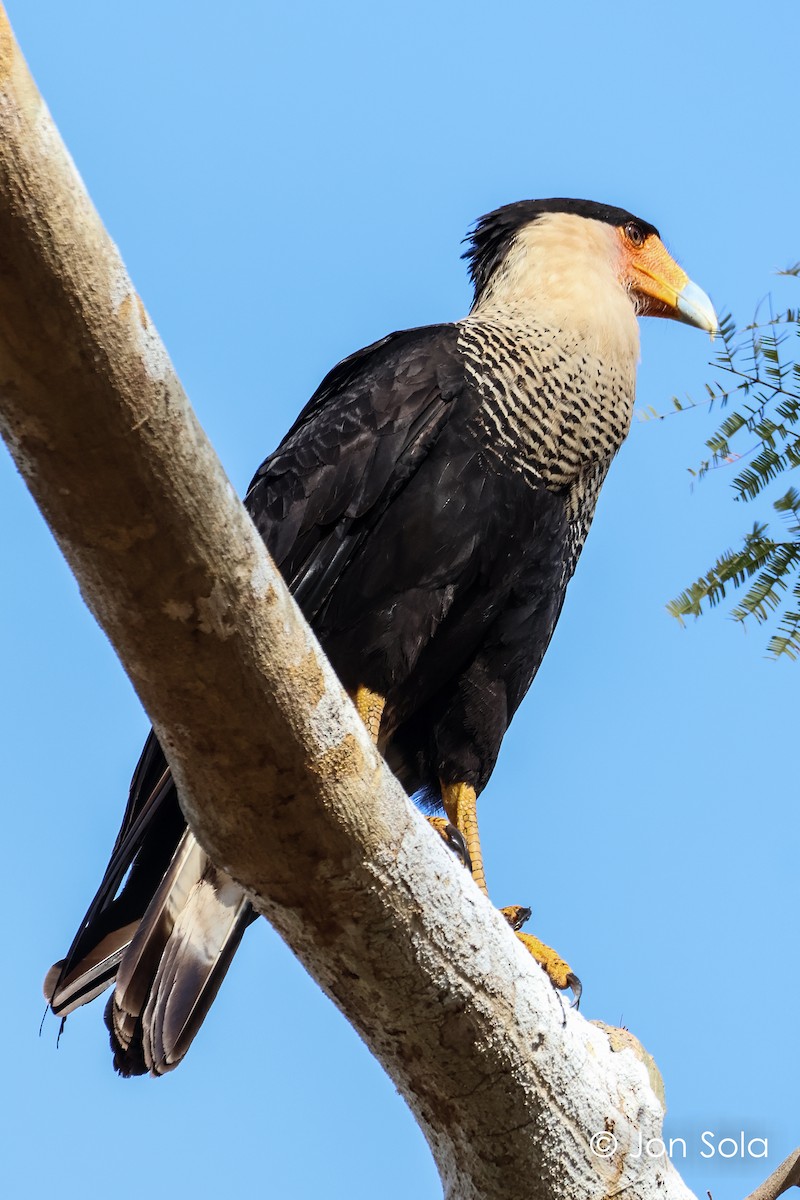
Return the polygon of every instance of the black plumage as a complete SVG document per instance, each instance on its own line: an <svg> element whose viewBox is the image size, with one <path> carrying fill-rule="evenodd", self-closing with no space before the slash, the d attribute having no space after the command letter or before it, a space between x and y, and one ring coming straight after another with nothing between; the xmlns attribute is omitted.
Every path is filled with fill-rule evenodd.
<svg viewBox="0 0 800 1200"><path fill-rule="evenodd" d="M477 419L482 398L465 371L457 327L449 324L395 334L345 361L328 376L280 447L261 467L244 502L345 687L352 693L362 685L388 699L382 727L388 760L408 791L437 795L439 778L485 786L509 720L531 680L560 608L566 526L563 501L492 459L485 449L487 434ZM538 551L520 555L520 532L534 528ZM470 724L473 763L465 768L462 722Z"/></svg>
<svg viewBox="0 0 800 1200"><path fill-rule="evenodd" d="M468 784L479 794L492 772L505 731L539 667L556 624L606 470L631 421L635 353L621 365L588 344L585 334L512 292L494 294L521 231L554 214L619 227L638 220L625 211L580 200L513 204L478 221L467 254L476 295L472 315L459 322L394 333L344 360L327 375L276 451L264 461L249 488L244 504L346 688L352 694L365 687L385 699L379 744L405 788L436 808L443 784ZM128 806L106 875L65 960L51 969L44 989L55 1013L67 1013L118 980L106 1012L118 1069L125 1074L166 1071L180 1061L208 1009L252 912L240 890L210 863L186 830L166 761L152 733L133 778ZM644 237L656 232L639 221Z"/></svg>

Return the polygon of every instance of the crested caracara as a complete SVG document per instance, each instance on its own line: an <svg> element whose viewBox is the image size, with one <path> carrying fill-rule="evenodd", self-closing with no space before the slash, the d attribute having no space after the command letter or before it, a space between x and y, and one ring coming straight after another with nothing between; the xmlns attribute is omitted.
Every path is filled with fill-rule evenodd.
<svg viewBox="0 0 800 1200"><path fill-rule="evenodd" d="M592 520L600 487L631 423L639 345L637 316L671 317L713 332L717 321L709 299L670 257L653 226L624 210L588 201L553 199L508 204L476 222L466 253L475 296L470 314L459 321L394 333L344 360L327 375L281 443L257 471L245 499L247 509L374 739L404 787L431 811L445 812L438 825L486 890L474 803L491 774L506 730L543 659ZM123 822L106 873L67 955L48 972L44 993L55 1014L64 1016L114 984L106 1012L116 1066L124 1075L167 1072L183 1058L208 1009L253 912L238 885L211 864L185 826L167 761L151 733L136 769ZM533 938L526 942L558 986L580 987L564 963ZM515 908L507 917L518 928L527 911Z"/></svg>

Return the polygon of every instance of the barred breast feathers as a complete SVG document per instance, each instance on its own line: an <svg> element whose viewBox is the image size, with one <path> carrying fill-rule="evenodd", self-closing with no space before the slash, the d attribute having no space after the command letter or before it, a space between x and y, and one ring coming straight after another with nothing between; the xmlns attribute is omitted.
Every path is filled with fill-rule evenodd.
<svg viewBox="0 0 800 1200"><path fill-rule="evenodd" d="M554 490L578 484L584 473L592 476L587 497L593 508L598 488L596 465L606 468L627 435L632 417L639 346L638 323L626 289L615 275L616 242L611 227L562 214L546 215L522 231L478 306L459 323L459 345L468 371L482 398L480 420L489 436L488 445L511 460L512 465ZM578 494L570 500L581 507ZM600 249L593 243L605 239Z"/></svg>

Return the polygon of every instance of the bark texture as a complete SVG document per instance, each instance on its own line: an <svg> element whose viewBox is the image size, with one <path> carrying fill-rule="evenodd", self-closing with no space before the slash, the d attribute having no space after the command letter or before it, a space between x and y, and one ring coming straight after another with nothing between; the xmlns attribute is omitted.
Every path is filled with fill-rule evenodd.
<svg viewBox="0 0 800 1200"><path fill-rule="evenodd" d="M238 880L369 1045L411 1106L436 1158L446 1196L455 1200L550 1200L557 1197L690 1198L668 1160L632 1157L639 1138L658 1137L663 1115L643 1065L629 1048L613 1053L607 1035L567 1008L502 920L411 805L378 755L294 605L188 405L162 344L62 144L0 12L0 426L16 461L79 582L84 598L118 653L168 752L189 824L214 860ZM591 1135L609 1135L593 1151Z"/></svg>

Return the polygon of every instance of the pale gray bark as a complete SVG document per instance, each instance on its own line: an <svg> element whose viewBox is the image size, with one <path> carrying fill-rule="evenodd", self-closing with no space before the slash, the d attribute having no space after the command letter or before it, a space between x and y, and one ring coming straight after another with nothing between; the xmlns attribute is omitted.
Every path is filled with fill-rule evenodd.
<svg viewBox="0 0 800 1200"><path fill-rule="evenodd" d="M239 881L361 1035L404 1095L430 1143L447 1196L454 1200L624 1196L676 1200L691 1196L666 1158L633 1157L639 1139L659 1136L663 1115L644 1068L629 1048L613 1054L606 1034L569 1010L505 924L406 798L375 750L279 577L185 399L168 357L38 95L0 9L0 425L12 453L79 582L85 600L116 649L169 754L188 821L205 849ZM608 1157L592 1152L591 1134L612 1133L616 1147Z"/></svg>

